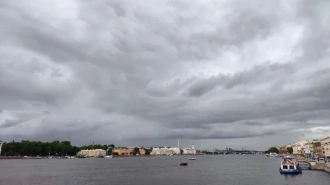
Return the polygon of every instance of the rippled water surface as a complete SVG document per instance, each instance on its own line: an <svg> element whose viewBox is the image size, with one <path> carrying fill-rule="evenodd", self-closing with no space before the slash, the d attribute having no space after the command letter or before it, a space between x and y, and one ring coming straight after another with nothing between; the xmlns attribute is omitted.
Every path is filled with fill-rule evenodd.
<svg viewBox="0 0 330 185"><path fill-rule="evenodd" d="M268 158L264 156L220 155L218 156L195 156L197 161L188 161L189 156L165 156L143 157L125 157L108 159L104 158L72 159L41 159L9 160L0 160L0 184L9 185L16 185L20 184L29 185L50 185L61 184L66 185L99 184L124 185L128 184L141 185L157 184L158 185L185 185L202 184L211 185L215 184L252 185L284 185L288 184L299 185L330 185L330 174L318 171L312 171L304 170L303 174L290 176L279 174L278 170L281 158ZM188 162L188 166L179 166L179 162Z"/></svg>

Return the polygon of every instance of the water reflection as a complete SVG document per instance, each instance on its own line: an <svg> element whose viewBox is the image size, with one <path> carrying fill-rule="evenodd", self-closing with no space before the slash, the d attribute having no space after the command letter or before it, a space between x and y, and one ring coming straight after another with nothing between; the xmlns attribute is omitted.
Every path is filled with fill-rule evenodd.
<svg viewBox="0 0 330 185"><path fill-rule="evenodd" d="M282 177L283 175L285 180L289 180L297 177L299 175L295 174L282 174Z"/></svg>

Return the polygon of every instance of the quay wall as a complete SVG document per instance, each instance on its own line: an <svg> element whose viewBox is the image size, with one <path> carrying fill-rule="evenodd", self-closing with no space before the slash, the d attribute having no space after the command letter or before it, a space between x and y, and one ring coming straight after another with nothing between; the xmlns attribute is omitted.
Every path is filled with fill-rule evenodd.
<svg viewBox="0 0 330 185"><path fill-rule="evenodd" d="M315 170L324 171L330 173L330 163L326 163L322 161L318 161L304 158L302 157L298 157L297 160L299 162L309 162L307 163L315 162L315 165L311 165L310 171L311 170Z"/></svg>
<svg viewBox="0 0 330 185"><path fill-rule="evenodd" d="M317 170L324 171L330 173L330 164L329 163L325 163L321 162L323 163L316 163L316 165L312 166L311 165L311 170Z"/></svg>
<svg viewBox="0 0 330 185"><path fill-rule="evenodd" d="M30 157L16 156L0 156L0 160L2 160L9 159L7 160L12 159L43 159L40 157L41 158L37 157Z"/></svg>
<svg viewBox="0 0 330 185"><path fill-rule="evenodd" d="M23 159L23 156L10 156L6 157L4 156L0 156L0 159Z"/></svg>

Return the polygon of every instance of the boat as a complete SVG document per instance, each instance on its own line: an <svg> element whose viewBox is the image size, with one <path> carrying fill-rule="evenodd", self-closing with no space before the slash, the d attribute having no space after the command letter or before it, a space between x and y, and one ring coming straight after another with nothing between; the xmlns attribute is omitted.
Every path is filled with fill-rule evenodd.
<svg viewBox="0 0 330 185"><path fill-rule="evenodd" d="M294 159L293 158L288 156L289 157L284 157L282 162L281 163L281 167L280 165L279 172L282 174L297 174L301 173L301 169L298 162Z"/></svg>
<svg viewBox="0 0 330 185"><path fill-rule="evenodd" d="M196 158L189 158L189 160L196 160Z"/></svg>
<svg viewBox="0 0 330 185"><path fill-rule="evenodd" d="M278 157L278 154L276 153L271 153L273 152L269 153L269 157Z"/></svg>
<svg viewBox="0 0 330 185"><path fill-rule="evenodd" d="M181 166L187 166L189 164L185 162L181 162L180 165Z"/></svg>

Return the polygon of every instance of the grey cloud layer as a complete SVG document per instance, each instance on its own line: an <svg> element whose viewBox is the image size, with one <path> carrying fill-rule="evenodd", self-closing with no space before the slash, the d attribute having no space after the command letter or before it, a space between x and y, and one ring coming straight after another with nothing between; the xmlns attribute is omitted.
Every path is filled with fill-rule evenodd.
<svg viewBox="0 0 330 185"><path fill-rule="evenodd" d="M330 47L327 41L330 31L330 16L327 12L329 1L273 1L266 3L259 1L236 1L232 2L220 1L160 1L145 1L67 1L65 5L52 2L15 3L8 1L1 1L0 12L1 21L0 32L0 121L0 136L4 139L31 139L44 140L65 138L80 144L88 142L95 135L103 142L114 141L156 139L161 140L181 138L196 139L217 139L259 137L273 135L289 135L293 133L317 132L326 135L330 118L330 68L329 61Z"/></svg>

